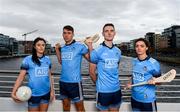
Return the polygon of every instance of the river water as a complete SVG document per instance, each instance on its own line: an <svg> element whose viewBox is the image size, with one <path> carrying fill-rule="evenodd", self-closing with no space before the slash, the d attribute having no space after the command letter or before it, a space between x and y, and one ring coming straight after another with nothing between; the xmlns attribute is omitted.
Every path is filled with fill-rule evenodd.
<svg viewBox="0 0 180 112"><path fill-rule="evenodd" d="M0 70L19 70L21 63L23 59L23 57L19 57L17 58L1 59L0 60ZM125 75L130 73L132 67L130 66L132 65L131 62L132 58L131 57L127 57L123 56L121 60L119 68L120 72L120 74L121 74ZM165 73L171 69L175 69L179 75L180 73L180 65L176 65L176 64L160 62L161 68L161 72L164 73ZM55 72L60 73L61 71L61 67L57 60L56 56L55 55L51 55L50 58L52 62L52 71ZM83 57L82 66L82 70L81 70L83 74L88 74L88 63Z"/></svg>

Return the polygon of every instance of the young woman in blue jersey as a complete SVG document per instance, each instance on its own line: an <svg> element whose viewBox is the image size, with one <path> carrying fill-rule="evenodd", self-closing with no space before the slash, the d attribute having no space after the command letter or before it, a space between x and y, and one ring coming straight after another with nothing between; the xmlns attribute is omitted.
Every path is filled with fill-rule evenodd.
<svg viewBox="0 0 180 112"><path fill-rule="evenodd" d="M161 74L160 68L160 64L154 59L148 55L149 53L149 45L148 41L143 38L140 38L135 41L135 51L137 55L137 58L133 59L133 63L132 76L131 80L127 86L127 87L132 89L131 98L131 102L132 110L135 111L157 111L156 103L156 99L155 90L156 89L154 80L152 80L156 77L159 77ZM145 85L134 87L131 88L130 84L135 84L146 81L149 83L146 85Z"/></svg>
<svg viewBox="0 0 180 112"><path fill-rule="evenodd" d="M90 61L93 63L90 63L89 69L90 75L94 83L95 81L96 83L97 98L96 96L97 103L96 106L100 111L119 111L119 110L121 103L121 95L122 97L120 86L119 76L119 72L118 67L119 69L119 64L121 57L121 52L119 48L115 47L114 43L113 45L113 41L115 34L116 34L114 25L111 23L109 23L104 25L102 34L104 37L104 42L97 48L93 50L92 51L92 47L90 48L89 49L91 53L90 54ZM95 70L97 66L97 69L98 75L96 76Z"/></svg>
<svg viewBox="0 0 180 112"><path fill-rule="evenodd" d="M16 93L17 90L21 85L27 73L28 79L28 85L31 89L32 91L32 95L30 99L28 101L28 110L29 112L36 111L40 111L40 112L49 110L48 109L49 101L50 101L54 100L55 96L54 94L53 79L51 73L51 62L49 58L49 57L44 55L46 43L46 41L42 38L39 37L35 39L33 44L32 55L25 57L23 61L21 66L21 70L19 75L14 85L14 87L11 95L14 101L18 102L22 102L17 98Z"/></svg>
<svg viewBox="0 0 180 112"><path fill-rule="evenodd" d="M61 46L61 48L59 44L56 44L56 54L59 62L62 66L59 85L60 89L60 99L62 99L63 106L63 110L66 111L70 111L71 101L75 103L75 108L76 106L77 111L85 111L83 101L83 91L81 81L82 80L81 75L81 64L83 55L88 61L89 59L89 57L88 50L85 45L81 43L74 40L73 38L74 34L74 30L72 26L66 25L68 26L64 26L63 31L63 36L65 43L65 45Z"/></svg>

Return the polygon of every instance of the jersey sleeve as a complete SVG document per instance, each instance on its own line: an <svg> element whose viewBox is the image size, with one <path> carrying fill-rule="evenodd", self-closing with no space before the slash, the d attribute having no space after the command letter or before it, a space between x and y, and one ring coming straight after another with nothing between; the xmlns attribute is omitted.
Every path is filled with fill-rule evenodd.
<svg viewBox="0 0 180 112"><path fill-rule="evenodd" d="M119 62L120 64L121 56L121 51L122 50L118 49L119 55Z"/></svg>
<svg viewBox="0 0 180 112"><path fill-rule="evenodd" d="M83 55L87 53L88 53L88 49L84 44L82 45L81 54L83 54Z"/></svg>
<svg viewBox="0 0 180 112"><path fill-rule="evenodd" d="M52 64L50 60L49 67L50 70L52 68Z"/></svg>
<svg viewBox="0 0 180 112"><path fill-rule="evenodd" d="M121 50L118 51L120 51L120 55L119 57L121 60L122 55Z"/></svg>
<svg viewBox="0 0 180 112"><path fill-rule="evenodd" d="M153 75L155 77L160 77L161 76L161 72L160 65L158 61L157 60L154 64L154 68Z"/></svg>
<svg viewBox="0 0 180 112"><path fill-rule="evenodd" d="M52 63L50 59L49 60L49 69L53 68L52 67Z"/></svg>
<svg viewBox="0 0 180 112"><path fill-rule="evenodd" d="M120 60L121 58L121 50L117 47L115 47L116 52L118 52L118 56Z"/></svg>
<svg viewBox="0 0 180 112"><path fill-rule="evenodd" d="M28 58L27 57L25 58L24 59L22 62L20 69L23 70L28 70L29 69Z"/></svg>
<svg viewBox="0 0 180 112"><path fill-rule="evenodd" d="M93 50L90 55L90 60L91 62L96 64L98 61L98 55L96 51L97 50Z"/></svg>
<svg viewBox="0 0 180 112"><path fill-rule="evenodd" d="M52 68L52 64L51 60L49 56L45 56L45 61L49 62L47 63L50 70Z"/></svg>

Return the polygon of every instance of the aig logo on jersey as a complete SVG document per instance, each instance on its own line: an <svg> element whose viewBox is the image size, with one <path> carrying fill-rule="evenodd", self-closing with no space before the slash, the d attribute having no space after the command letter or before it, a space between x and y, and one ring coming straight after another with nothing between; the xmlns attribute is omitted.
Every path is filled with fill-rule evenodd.
<svg viewBox="0 0 180 112"><path fill-rule="evenodd" d="M105 59L105 68L114 68L118 67L118 60L116 59Z"/></svg>
<svg viewBox="0 0 180 112"><path fill-rule="evenodd" d="M48 67L38 67L36 68L35 69L35 76L38 77L44 76L48 76L48 71L49 71Z"/></svg>
<svg viewBox="0 0 180 112"><path fill-rule="evenodd" d="M143 73L135 72L134 70L133 75L133 79L136 80L140 81L144 81L144 74Z"/></svg>
<svg viewBox="0 0 180 112"><path fill-rule="evenodd" d="M73 54L72 52L65 52L63 53L62 54L62 58L61 56L62 60L72 60Z"/></svg>

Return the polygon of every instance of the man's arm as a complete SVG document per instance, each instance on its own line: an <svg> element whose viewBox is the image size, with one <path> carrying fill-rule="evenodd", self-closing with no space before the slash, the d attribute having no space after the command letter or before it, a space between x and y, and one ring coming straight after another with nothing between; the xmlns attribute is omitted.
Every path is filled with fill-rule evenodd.
<svg viewBox="0 0 180 112"><path fill-rule="evenodd" d="M88 47L88 54L87 52L84 56L84 58L90 62L90 54L93 49L92 42L90 41L85 41L85 43Z"/></svg>
<svg viewBox="0 0 180 112"><path fill-rule="evenodd" d="M55 46L56 55L59 63L61 64L62 60L61 62L61 53L59 49L60 49L60 44L58 42Z"/></svg>
<svg viewBox="0 0 180 112"><path fill-rule="evenodd" d="M89 52L83 55L86 60L90 62L90 56Z"/></svg>
<svg viewBox="0 0 180 112"><path fill-rule="evenodd" d="M89 73L91 78L94 83L96 83L97 78L96 74L95 70L96 72L96 64L90 63L89 64Z"/></svg>
<svg viewBox="0 0 180 112"><path fill-rule="evenodd" d="M90 62L89 65L89 73L91 78L94 83L96 83L97 78L96 73L96 64L92 63L91 64L91 59L90 55L93 49L92 42L93 41L85 41L85 43L88 47L88 51L89 50L87 54L84 55L85 58Z"/></svg>

